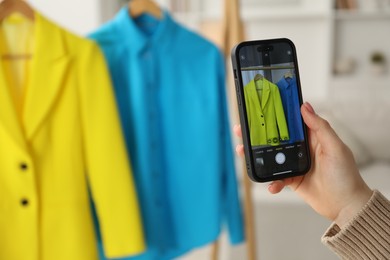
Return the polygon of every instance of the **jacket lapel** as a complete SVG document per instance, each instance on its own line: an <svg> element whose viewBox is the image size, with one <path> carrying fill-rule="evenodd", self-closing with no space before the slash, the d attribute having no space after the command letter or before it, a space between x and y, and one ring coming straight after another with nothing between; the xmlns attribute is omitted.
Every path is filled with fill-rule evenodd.
<svg viewBox="0 0 390 260"><path fill-rule="evenodd" d="M265 79L263 79L263 85L262 96L262 100L261 104L263 111L266 106L269 99L270 92L270 88L269 81Z"/></svg>
<svg viewBox="0 0 390 260"><path fill-rule="evenodd" d="M256 84L254 80L253 80L251 81L250 81L248 86L244 87L247 88L248 88L249 97L250 97L252 105L253 104L255 105L253 106L257 109L255 110L256 112L258 107L259 108L261 109L261 105L259 100L256 88Z"/></svg>
<svg viewBox="0 0 390 260"><path fill-rule="evenodd" d="M23 151L26 146L24 139L23 133L13 102L8 86L6 86L10 83L6 81L6 76L2 65L0 61L0 125L19 146Z"/></svg>
<svg viewBox="0 0 390 260"><path fill-rule="evenodd" d="M32 66L30 68L23 112L23 121L27 139L30 140L45 118L54 104L64 79L69 61L69 58L66 54L65 44L61 29L44 18L40 14L36 13L35 28L35 49L33 56Z"/></svg>

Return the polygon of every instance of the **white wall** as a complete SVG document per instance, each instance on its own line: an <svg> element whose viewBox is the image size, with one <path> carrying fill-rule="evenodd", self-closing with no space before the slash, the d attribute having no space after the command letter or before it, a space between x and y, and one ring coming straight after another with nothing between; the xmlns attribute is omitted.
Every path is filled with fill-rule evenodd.
<svg viewBox="0 0 390 260"><path fill-rule="evenodd" d="M73 32L74 32L80 35L84 35L92 31L99 26L101 22L100 11L100 1L96 0L66 0L68 1L60 0L30 0L29 3L37 10L45 16Z"/></svg>
<svg viewBox="0 0 390 260"><path fill-rule="evenodd" d="M291 4L286 4L282 5L276 1L276 2L265 0L263 5L256 4L254 0L246 0L248 5L242 7L242 15L246 28L246 33L248 40L279 38L290 38L296 45L304 100L315 101L328 99L329 81L332 45L333 19L331 13L332 7L329 0L318 0L316 1L304 0L297 1L291 0Z"/></svg>
<svg viewBox="0 0 390 260"><path fill-rule="evenodd" d="M330 26L327 19L317 18L309 18L305 19L277 20L270 21L262 20L258 21L254 20L250 20L246 21L247 31L247 36L248 40L279 38L289 38L295 43L297 50L299 68L304 99L313 100L321 100L327 97L330 54L329 43L329 34Z"/></svg>

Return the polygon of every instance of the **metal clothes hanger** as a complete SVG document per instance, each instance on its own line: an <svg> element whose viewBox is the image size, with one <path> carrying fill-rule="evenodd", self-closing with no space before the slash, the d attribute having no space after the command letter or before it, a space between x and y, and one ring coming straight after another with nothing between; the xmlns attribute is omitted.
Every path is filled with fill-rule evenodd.
<svg viewBox="0 0 390 260"><path fill-rule="evenodd" d="M263 75L260 74L256 74L254 78L254 81L262 80L264 78Z"/></svg>
<svg viewBox="0 0 390 260"><path fill-rule="evenodd" d="M163 13L161 9L154 1L150 0L131 0L128 4L130 16L134 18L138 17L141 15L146 13L151 15L160 20L162 19L163 15Z"/></svg>
<svg viewBox="0 0 390 260"><path fill-rule="evenodd" d="M35 17L34 13L35 13L31 6L24 1L20 0L0 0L0 22L1 22L6 18L12 14L15 13L19 13L26 17L27 18L33 22ZM0 57L3 59L10 60L29 59L33 56L30 54L5 54Z"/></svg>
<svg viewBox="0 0 390 260"><path fill-rule="evenodd" d="M259 73L255 75L254 80L255 83L258 81L263 81L264 77L262 74ZM259 86L256 84L255 84L256 88L256 90L262 90L263 88L263 82L261 82L261 85Z"/></svg>
<svg viewBox="0 0 390 260"><path fill-rule="evenodd" d="M294 73L293 75L292 71L289 71L284 74L284 78L287 78L285 79L289 78L293 78L294 77Z"/></svg>

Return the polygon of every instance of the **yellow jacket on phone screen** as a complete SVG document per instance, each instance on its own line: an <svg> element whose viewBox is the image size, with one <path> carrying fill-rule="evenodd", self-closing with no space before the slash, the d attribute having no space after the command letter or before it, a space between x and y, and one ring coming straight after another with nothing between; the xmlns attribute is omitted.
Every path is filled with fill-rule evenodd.
<svg viewBox="0 0 390 260"><path fill-rule="evenodd" d="M24 45L25 51L31 46L31 59L0 59L0 259L9 260L93 260L97 259L96 237L89 198L90 194L95 206L105 252L108 257L120 257L139 253L144 250L143 234L136 193L127 157L110 82L103 57L97 46L88 40L80 38L60 28L36 12L34 22L27 34L30 42ZM28 21L20 18L16 19L11 16L9 21L5 20L1 25L0 51L2 56L14 50L7 40L13 37L12 29L23 33L21 26ZM18 62L22 64L23 80L16 75Z"/></svg>
<svg viewBox="0 0 390 260"><path fill-rule="evenodd" d="M269 145L273 145L271 146L279 145L281 140L285 141L289 139L289 134L281 98L278 87L264 78L257 81L253 80L248 83L244 88L245 102L250 134L251 146Z"/></svg>

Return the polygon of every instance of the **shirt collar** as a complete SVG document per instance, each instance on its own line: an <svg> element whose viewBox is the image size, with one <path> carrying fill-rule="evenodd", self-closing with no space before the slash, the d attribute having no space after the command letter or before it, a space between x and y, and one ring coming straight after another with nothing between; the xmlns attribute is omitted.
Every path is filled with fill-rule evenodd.
<svg viewBox="0 0 390 260"><path fill-rule="evenodd" d="M155 44L159 46L168 42L171 37L169 35L174 27L175 23L166 10L163 11L163 16L156 27L154 32L150 35L146 34L129 14L128 7L123 7L114 19L114 24L117 29L122 40L127 43L131 42L131 46L133 51L138 52L148 46Z"/></svg>
<svg viewBox="0 0 390 260"><path fill-rule="evenodd" d="M289 83L284 76L279 80L280 81L276 84L280 87L278 88L282 88L286 89L289 88L290 84Z"/></svg>
<svg viewBox="0 0 390 260"><path fill-rule="evenodd" d="M291 78L288 78L282 77L280 81L279 81L277 85L280 87L287 88L285 89L295 86L296 82L296 78L295 77Z"/></svg>

